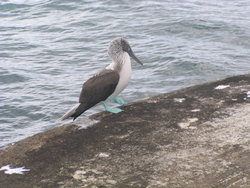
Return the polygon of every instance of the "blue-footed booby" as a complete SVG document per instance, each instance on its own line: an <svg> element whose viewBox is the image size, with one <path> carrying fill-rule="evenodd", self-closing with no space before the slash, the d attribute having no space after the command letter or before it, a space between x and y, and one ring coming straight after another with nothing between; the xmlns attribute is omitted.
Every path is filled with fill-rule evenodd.
<svg viewBox="0 0 250 188"><path fill-rule="evenodd" d="M117 103L124 106L125 102L119 97L117 97L120 92L127 86L130 79L132 71L130 57L134 59L139 64L143 65L141 61L136 57L131 48L127 40L123 38L115 38L110 44L108 49L108 53L112 60L111 64L104 69L99 72L89 79L83 84L79 99L79 103L60 118L63 120L73 117L73 121L84 112L90 108L103 101L103 103L105 110L114 113L118 113L122 111L121 109L108 107L105 103L105 101L109 101Z"/></svg>

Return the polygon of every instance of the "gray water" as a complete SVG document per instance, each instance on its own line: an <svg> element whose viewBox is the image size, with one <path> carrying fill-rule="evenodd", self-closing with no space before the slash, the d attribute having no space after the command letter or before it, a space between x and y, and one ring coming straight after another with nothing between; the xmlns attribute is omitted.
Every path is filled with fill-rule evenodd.
<svg viewBox="0 0 250 188"><path fill-rule="evenodd" d="M110 60L107 54L107 48L109 43L113 38L121 36L126 38L130 43L135 53L144 64L144 67L133 62L133 75L130 84L121 94L125 101L130 102L193 85L234 75L248 73L250 69L250 1L232 0L217 0L203 1L193 0L177 1L171 0L165 1L107 0L103 1L87 0L0 0L0 122L0 146L12 143L26 137L62 124L58 119L77 102L82 83L97 71L108 65ZM89 115L103 110L103 106L97 106L84 114Z"/></svg>

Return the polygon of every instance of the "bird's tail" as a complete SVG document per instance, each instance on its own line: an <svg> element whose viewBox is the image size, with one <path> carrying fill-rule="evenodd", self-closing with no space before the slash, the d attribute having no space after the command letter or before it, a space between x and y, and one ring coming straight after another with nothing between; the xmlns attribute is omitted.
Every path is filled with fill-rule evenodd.
<svg viewBox="0 0 250 188"><path fill-rule="evenodd" d="M74 120L79 116L85 111L87 110L86 105L82 103L79 103L76 105L71 109L67 112L60 118L62 121L67 119L71 117L73 117L73 121Z"/></svg>

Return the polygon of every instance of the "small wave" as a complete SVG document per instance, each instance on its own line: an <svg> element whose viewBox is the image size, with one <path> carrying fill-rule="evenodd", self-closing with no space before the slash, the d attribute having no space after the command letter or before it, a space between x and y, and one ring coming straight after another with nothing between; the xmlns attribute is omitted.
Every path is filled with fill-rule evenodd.
<svg viewBox="0 0 250 188"><path fill-rule="evenodd" d="M28 79L29 78L16 74L11 74L7 75L0 75L0 83L3 84L9 84L14 83L27 81Z"/></svg>
<svg viewBox="0 0 250 188"><path fill-rule="evenodd" d="M10 4L23 5L33 5L43 3L46 1L38 0L2 0L1 2L0 0L0 5Z"/></svg>

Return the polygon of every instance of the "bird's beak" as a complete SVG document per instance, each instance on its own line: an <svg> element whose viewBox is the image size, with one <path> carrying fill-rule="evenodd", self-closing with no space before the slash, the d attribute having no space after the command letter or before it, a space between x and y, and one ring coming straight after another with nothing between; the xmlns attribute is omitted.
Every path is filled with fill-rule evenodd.
<svg viewBox="0 0 250 188"><path fill-rule="evenodd" d="M135 55L131 49L129 53L128 53L130 56L132 58L138 63L142 65L144 64L135 56Z"/></svg>

